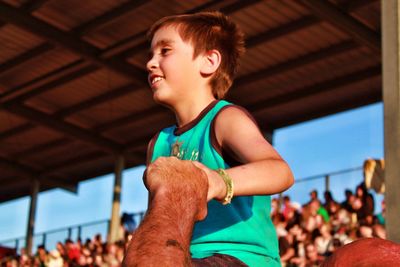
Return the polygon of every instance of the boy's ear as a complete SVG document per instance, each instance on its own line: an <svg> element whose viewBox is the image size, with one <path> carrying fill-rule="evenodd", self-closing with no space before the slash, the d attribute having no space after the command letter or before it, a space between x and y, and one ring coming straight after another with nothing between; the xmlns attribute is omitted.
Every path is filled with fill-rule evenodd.
<svg viewBox="0 0 400 267"><path fill-rule="evenodd" d="M216 72L221 63L221 55L219 51L214 49L213 50L207 51L203 56L204 61L203 59L202 65L200 71L202 75L207 75L205 76L211 75Z"/></svg>

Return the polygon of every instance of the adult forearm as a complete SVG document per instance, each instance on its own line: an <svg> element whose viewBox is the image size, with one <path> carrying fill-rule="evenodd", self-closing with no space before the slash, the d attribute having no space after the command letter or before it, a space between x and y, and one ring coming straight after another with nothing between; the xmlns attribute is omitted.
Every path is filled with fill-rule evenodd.
<svg viewBox="0 0 400 267"><path fill-rule="evenodd" d="M148 169L145 181L151 195L151 199L148 211L144 219L139 228L135 231L128 247L124 261L124 266L137 266L141 267L162 266L191 266L189 247L193 228L195 221L203 219L206 215L207 211L207 204L206 200L208 185L206 176L201 170L197 168L190 162L181 161L173 158L164 158L157 161L151 166Z"/></svg>
<svg viewBox="0 0 400 267"><path fill-rule="evenodd" d="M195 215L196 209L191 207L185 202L172 195L168 194L161 197L155 196L152 200L147 213L140 227L134 233L126 254L124 262L124 266L157 266L162 263L163 266L190 266L190 253L189 251L190 239L195 219Z"/></svg>

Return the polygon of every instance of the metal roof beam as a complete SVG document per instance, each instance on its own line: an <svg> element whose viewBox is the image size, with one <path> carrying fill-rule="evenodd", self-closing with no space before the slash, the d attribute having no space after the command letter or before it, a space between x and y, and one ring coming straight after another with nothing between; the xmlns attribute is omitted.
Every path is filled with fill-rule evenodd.
<svg viewBox="0 0 400 267"><path fill-rule="evenodd" d="M117 127L125 124L130 122L134 120L138 120L146 118L143 116L149 116L158 114L160 112L165 111L165 109L159 106L154 106L143 111L136 113L130 114L114 121L102 124L92 129L96 132L104 132L111 127ZM65 138L61 138L52 142L43 144L20 152L13 154L12 157L17 158L22 158L28 156L37 152L38 151L42 151L54 148L54 146L63 146L73 142L71 139ZM148 142L149 140L144 138L137 138L123 145L124 151L130 147L128 146L135 144L139 142Z"/></svg>
<svg viewBox="0 0 400 267"><path fill-rule="evenodd" d="M49 1L50 0L30 0L32 1L27 1L27 2L23 4L21 8L26 11L30 13L34 12L34 11L39 9Z"/></svg>
<svg viewBox="0 0 400 267"><path fill-rule="evenodd" d="M43 177L42 172L24 164L2 157L0 157L0 165L4 165L23 175L22 178L37 178L42 183L50 187L58 187L66 190L72 192L77 193L77 183L71 183L61 179L52 177ZM20 179L12 179L15 180L15 184L21 183ZM10 182L4 183L4 181L0 180L4 186L4 184L10 185Z"/></svg>
<svg viewBox="0 0 400 267"><path fill-rule="evenodd" d="M300 0L302 4L308 8L315 15L321 19L329 22L339 28L343 31L351 36L356 41L362 45L368 46L374 51L380 54L381 52L380 35L372 30L356 19L343 11L338 7L328 1L314 0Z"/></svg>
<svg viewBox="0 0 400 267"><path fill-rule="evenodd" d="M78 192L78 187L77 183L66 182L65 180L57 179L45 176L46 177L39 177L39 181L42 185L53 188L60 188L75 194Z"/></svg>
<svg viewBox="0 0 400 267"><path fill-rule="evenodd" d="M36 124L44 126L57 131L62 134L66 134L88 143L92 144L106 151L114 153L118 153L121 149L120 145L112 141L101 136L84 129L78 127L72 124L59 120L53 116L31 108L23 105L2 105L3 108L13 113L31 121Z"/></svg>
<svg viewBox="0 0 400 267"><path fill-rule="evenodd" d="M77 71L69 72L50 82L31 90L26 92L19 95L9 96L4 96L0 100L3 104L8 106L17 105L22 103L30 98L31 98L44 93L59 86L67 84L67 83L84 76L95 71L100 68L97 66L92 64L79 69Z"/></svg>
<svg viewBox="0 0 400 267"><path fill-rule="evenodd" d="M40 171L31 167L9 159L2 156L0 156L0 165L2 165L14 170L26 177L38 177L40 172Z"/></svg>
<svg viewBox="0 0 400 267"><path fill-rule="evenodd" d="M50 0L33 0L31 1L27 1L26 3L22 4L20 8L23 10L27 11L27 12L31 13L38 9L42 6L47 2ZM6 24L6 22L2 21L0 21L0 28Z"/></svg>
<svg viewBox="0 0 400 267"><path fill-rule="evenodd" d="M327 47L322 49L288 61L269 67L260 70L243 76L236 79L233 83L235 87L239 87L258 80L267 78L274 75L293 70L293 69L300 68L308 64L333 56L350 51L358 47L359 46L352 41L344 41L344 42Z"/></svg>
<svg viewBox="0 0 400 267"><path fill-rule="evenodd" d="M79 36L82 36L100 27L105 24L109 23L114 20L126 14L148 2L149 1L143 0L138 0L134 1L129 1L120 5L116 7L110 11L103 14L95 18L94 19L79 26L72 31ZM222 2L222 0L213 0L197 8L197 9L201 10L205 8L216 4Z"/></svg>
<svg viewBox="0 0 400 267"><path fill-rule="evenodd" d="M115 19L128 13L146 3L148 3L148 1L144 0L137 0L133 1L131 0L127 2L120 5L116 7L110 11L103 14L85 23L84 23L73 30L74 33L79 36L82 36L100 27L105 24L110 22Z"/></svg>
<svg viewBox="0 0 400 267"><path fill-rule="evenodd" d="M96 160L107 157L108 155L104 153L94 152L90 152L88 153L80 156L60 163L52 166L49 166L47 171L44 172L43 175L51 175L52 173L65 171L69 168L74 167L78 164L84 164L88 162ZM130 151L128 152L127 150L122 154L132 159L139 164L144 164L145 162L145 156L138 152L134 152ZM140 138L136 139L132 142L138 142L145 143L149 141L150 140L144 137ZM114 164L114 160L113 163L111 164Z"/></svg>
<svg viewBox="0 0 400 267"><path fill-rule="evenodd" d="M97 96L84 101L78 103L67 108L63 109L58 112L57 111L54 115L57 117L62 118L68 117L68 116L86 109L88 109L99 104L106 102L112 101L112 100L125 95L133 92L139 89L139 88L134 86L137 84L131 83L123 86Z"/></svg>
<svg viewBox="0 0 400 267"><path fill-rule="evenodd" d="M27 157L33 154L36 154L38 150L39 151L43 152L43 151L54 148L60 146L64 146L69 144L73 142L73 140L65 137L54 140L48 143L46 143L18 152L11 155L11 157L17 159Z"/></svg>
<svg viewBox="0 0 400 267"><path fill-rule="evenodd" d="M382 101L382 97L381 88L375 90L376 92L370 95L366 96L359 97L359 96L347 99L343 102L330 104L325 105L322 109L320 107L318 112L311 112L303 113L292 116L289 120L285 120L285 122L272 122L272 125L275 129L314 119L338 113L344 111L375 103Z"/></svg>
<svg viewBox="0 0 400 267"><path fill-rule="evenodd" d="M137 166L143 164L145 164L145 157L143 154L139 153L132 153L128 154L124 154L126 161L125 169ZM94 171L84 176L80 176L79 179L80 181L85 180L91 178L97 177L101 175L107 174L106 171L107 171L111 168L112 170L115 163L114 159L113 161L110 162L110 166L101 166L104 168L100 169L97 169ZM74 167L74 164L80 164L78 163L84 164L93 160L92 154L88 154L81 157L80 156L80 161L75 163L70 161L65 163L67 164L63 166L62 164L56 166L58 167L57 171L63 170L67 172L70 167ZM94 160L101 158L102 157L98 157ZM49 174L51 174L51 171L49 171ZM133 163L132 160L132 156L133 158Z"/></svg>
<svg viewBox="0 0 400 267"><path fill-rule="evenodd" d="M247 49L263 43L272 41L283 36L303 29L314 25L321 20L313 16L306 16L278 27L274 29L267 30L267 31L258 35L248 38L245 42Z"/></svg>
<svg viewBox="0 0 400 267"><path fill-rule="evenodd" d="M8 199L8 200L20 197L27 194L20 192L22 188L20 187L25 187L29 193L31 178L25 177L15 177L8 180L2 181L2 190L5 191L5 190L9 192L9 196L6 197L2 196L0 198L0 202L5 201L2 199ZM41 186L41 191L43 191L55 188L59 188L75 194L77 193L78 187L77 183L73 183L67 182L63 180L56 179L45 177L47 178L40 178L38 179Z"/></svg>
<svg viewBox="0 0 400 267"><path fill-rule="evenodd" d="M379 0L352 0L344 3L340 4L340 8L346 11L350 11L351 12L357 9L362 7L367 6L375 2L381 1Z"/></svg>
<svg viewBox="0 0 400 267"><path fill-rule="evenodd" d="M96 151L97 152L90 152L83 155L79 155L78 157L75 157L66 161L48 167L48 170L43 173L43 175L47 175L51 174L55 172L61 172L70 167L74 167L78 165L79 164L83 164L86 162L100 159L109 156L109 154Z"/></svg>
<svg viewBox="0 0 400 267"><path fill-rule="evenodd" d="M49 84L53 84L53 86L57 86L62 84L62 82L68 82L74 78L75 79L82 77L80 75L91 73L81 70L85 68L92 67L92 72L100 68L94 64L90 65L86 62L81 59L58 68L50 72L8 90L2 94L0 94L0 102L4 103L6 102L10 103L19 97L19 101L23 101L29 98L45 92L53 88ZM72 77L69 80L65 77L67 76ZM56 80L61 80L57 84Z"/></svg>
<svg viewBox="0 0 400 267"><path fill-rule="evenodd" d="M29 130L35 127L32 124L28 123L26 123L10 129L1 133L0 134L0 141L19 134Z"/></svg>
<svg viewBox="0 0 400 267"><path fill-rule="evenodd" d="M346 85L358 82L381 74L381 66L377 65L364 70L359 71L354 73L347 74L343 76L307 87L301 89L295 90L291 93L286 94L262 100L246 105L247 109L252 112L256 112L264 109L274 107L294 101L320 93L324 93Z"/></svg>
<svg viewBox="0 0 400 267"><path fill-rule="evenodd" d="M109 129L112 129L136 120L139 120L149 116L156 115L162 112L165 112L165 108L164 108L160 106L153 106L151 107L146 109L142 111L133 113L115 120L99 125L94 128L95 131L103 132Z"/></svg>
<svg viewBox="0 0 400 267"><path fill-rule="evenodd" d="M40 55L53 49L55 47L54 46L48 43L44 43L37 46L13 58L5 62L0 65L0 74L11 69L16 67L25 62Z"/></svg>
<svg viewBox="0 0 400 267"><path fill-rule="evenodd" d="M28 12L16 8L4 3L0 2L0 17L4 20L27 30L39 36L52 43L69 49L89 60L94 63L115 71L129 78L136 77L137 79L145 81L145 77L147 77L146 71L130 64L125 61L109 60L98 57L102 51L86 42L82 41L71 33L64 32L32 16Z"/></svg>

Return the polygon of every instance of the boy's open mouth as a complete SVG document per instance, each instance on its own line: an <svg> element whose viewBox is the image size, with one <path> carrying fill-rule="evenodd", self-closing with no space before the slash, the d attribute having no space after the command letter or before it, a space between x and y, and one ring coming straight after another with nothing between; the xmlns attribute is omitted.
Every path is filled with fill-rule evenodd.
<svg viewBox="0 0 400 267"><path fill-rule="evenodd" d="M163 79L162 77L157 77L153 79L152 79L151 83L153 84Z"/></svg>
<svg viewBox="0 0 400 267"><path fill-rule="evenodd" d="M158 82L164 79L164 77L159 75L152 75L149 77L149 81L151 85L153 85Z"/></svg>

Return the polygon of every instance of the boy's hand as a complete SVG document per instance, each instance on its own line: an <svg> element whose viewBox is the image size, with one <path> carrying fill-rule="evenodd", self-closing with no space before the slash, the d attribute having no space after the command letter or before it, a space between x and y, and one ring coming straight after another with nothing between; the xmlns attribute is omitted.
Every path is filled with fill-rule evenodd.
<svg viewBox="0 0 400 267"><path fill-rule="evenodd" d="M208 185L207 202L211 200L211 199L215 199L219 201L223 200L226 194L226 187L225 183L218 173L215 171L210 169L203 164L197 161L193 161L194 165L202 170L206 173L208 180Z"/></svg>

